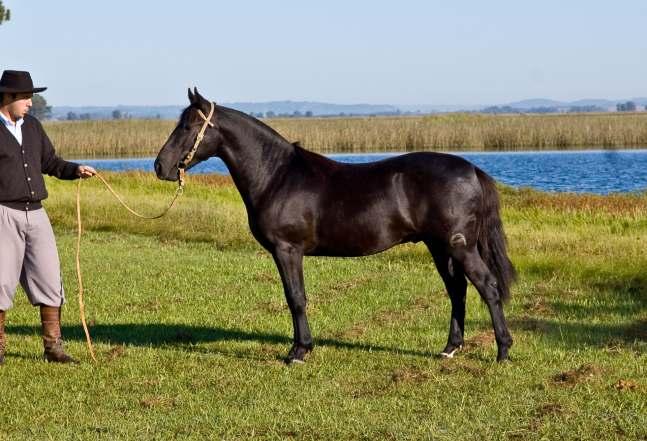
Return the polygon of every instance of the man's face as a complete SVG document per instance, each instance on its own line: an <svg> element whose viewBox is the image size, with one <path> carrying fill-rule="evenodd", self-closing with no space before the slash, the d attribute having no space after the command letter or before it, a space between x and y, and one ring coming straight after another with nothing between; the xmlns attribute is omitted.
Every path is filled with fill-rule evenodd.
<svg viewBox="0 0 647 441"><path fill-rule="evenodd" d="M10 117L14 122L24 117L28 112L32 105L32 93L19 93L17 94L4 94L2 106L3 113Z"/></svg>

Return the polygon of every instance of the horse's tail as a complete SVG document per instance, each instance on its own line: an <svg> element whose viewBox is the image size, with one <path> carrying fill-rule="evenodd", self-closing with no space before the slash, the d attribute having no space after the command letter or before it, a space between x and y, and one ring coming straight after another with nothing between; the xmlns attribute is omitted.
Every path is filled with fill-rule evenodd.
<svg viewBox="0 0 647 441"><path fill-rule="evenodd" d="M507 242L499 212L500 208L499 199L494 180L488 175L477 167L474 167L483 192L482 209L480 219L478 245L480 255L497 280L498 289L502 300L507 301L510 297L510 286L516 278L516 271L506 252L506 246Z"/></svg>

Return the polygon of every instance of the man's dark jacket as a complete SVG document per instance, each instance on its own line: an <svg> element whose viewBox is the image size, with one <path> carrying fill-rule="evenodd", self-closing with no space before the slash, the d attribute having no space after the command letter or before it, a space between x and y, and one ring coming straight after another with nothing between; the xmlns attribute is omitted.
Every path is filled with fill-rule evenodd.
<svg viewBox="0 0 647 441"><path fill-rule="evenodd" d="M21 146L9 130L0 121L0 204L18 209L29 210L41 208L40 202L48 196L42 173L62 179L70 180L78 178L76 173L78 164L64 160L58 157L52 144L39 121L34 117L26 114L22 128L23 141Z"/></svg>

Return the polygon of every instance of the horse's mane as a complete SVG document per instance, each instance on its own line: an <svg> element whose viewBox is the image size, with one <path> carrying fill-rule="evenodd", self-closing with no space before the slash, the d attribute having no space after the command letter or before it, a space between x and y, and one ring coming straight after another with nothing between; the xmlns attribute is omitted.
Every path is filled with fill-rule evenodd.
<svg viewBox="0 0 647 441"><path fill-rule="evenodd" d="M258 129L268 137L268 141L272 141L276 143L282 143L291 144L284 137L268 125L257 119L245 113L238 110L221 106L217 106L225 115L234 119L239 118Z"/></svg>
<svg viewBox="0 0 647 441"><path fill-rule="evenodd" d="M290 144L284 137L268 125L257 119L245 113L232 108L217 105L216 108L215 122L218 126L219 121L218 120L223 117L231 119L233 121L242 119L243 121L257 129L267 137L267 141L279 144ZM199 120L194 116L190 119L189 114L190 110L197 108L193 105L188 105L182 112L178 121L178 124L182 122L194 122ZM297 144L291 144L300 146L297 141Z"/></svg>
<svg viewBox="0 0 647 441"><path fill-rule="evenodd" d="M238 110L226 107L218 106L218 109L221 113L217 116L222 116L230 119L233 123L243 121L258 130L265 138L265 143L277 145L288 146L292 148L296 156L304 160L302 166L319 170L324 170L328 171L343 165L321 154L309 150L301 145L300 141L289 142L280 134L271 127L263 122L245 113Z"/></svg>

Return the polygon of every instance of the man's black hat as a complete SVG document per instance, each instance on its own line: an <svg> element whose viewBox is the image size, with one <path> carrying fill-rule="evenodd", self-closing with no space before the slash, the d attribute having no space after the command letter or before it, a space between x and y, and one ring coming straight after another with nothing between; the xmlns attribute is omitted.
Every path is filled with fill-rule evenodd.
<svg viewBox="0 0 647 441"><path fill-rule="evenodd" d="M0 93L34 93L41 92L47 89L47 87L39 87L35 88L29 72L25 71L5 70L0 79Z"/></svg>

